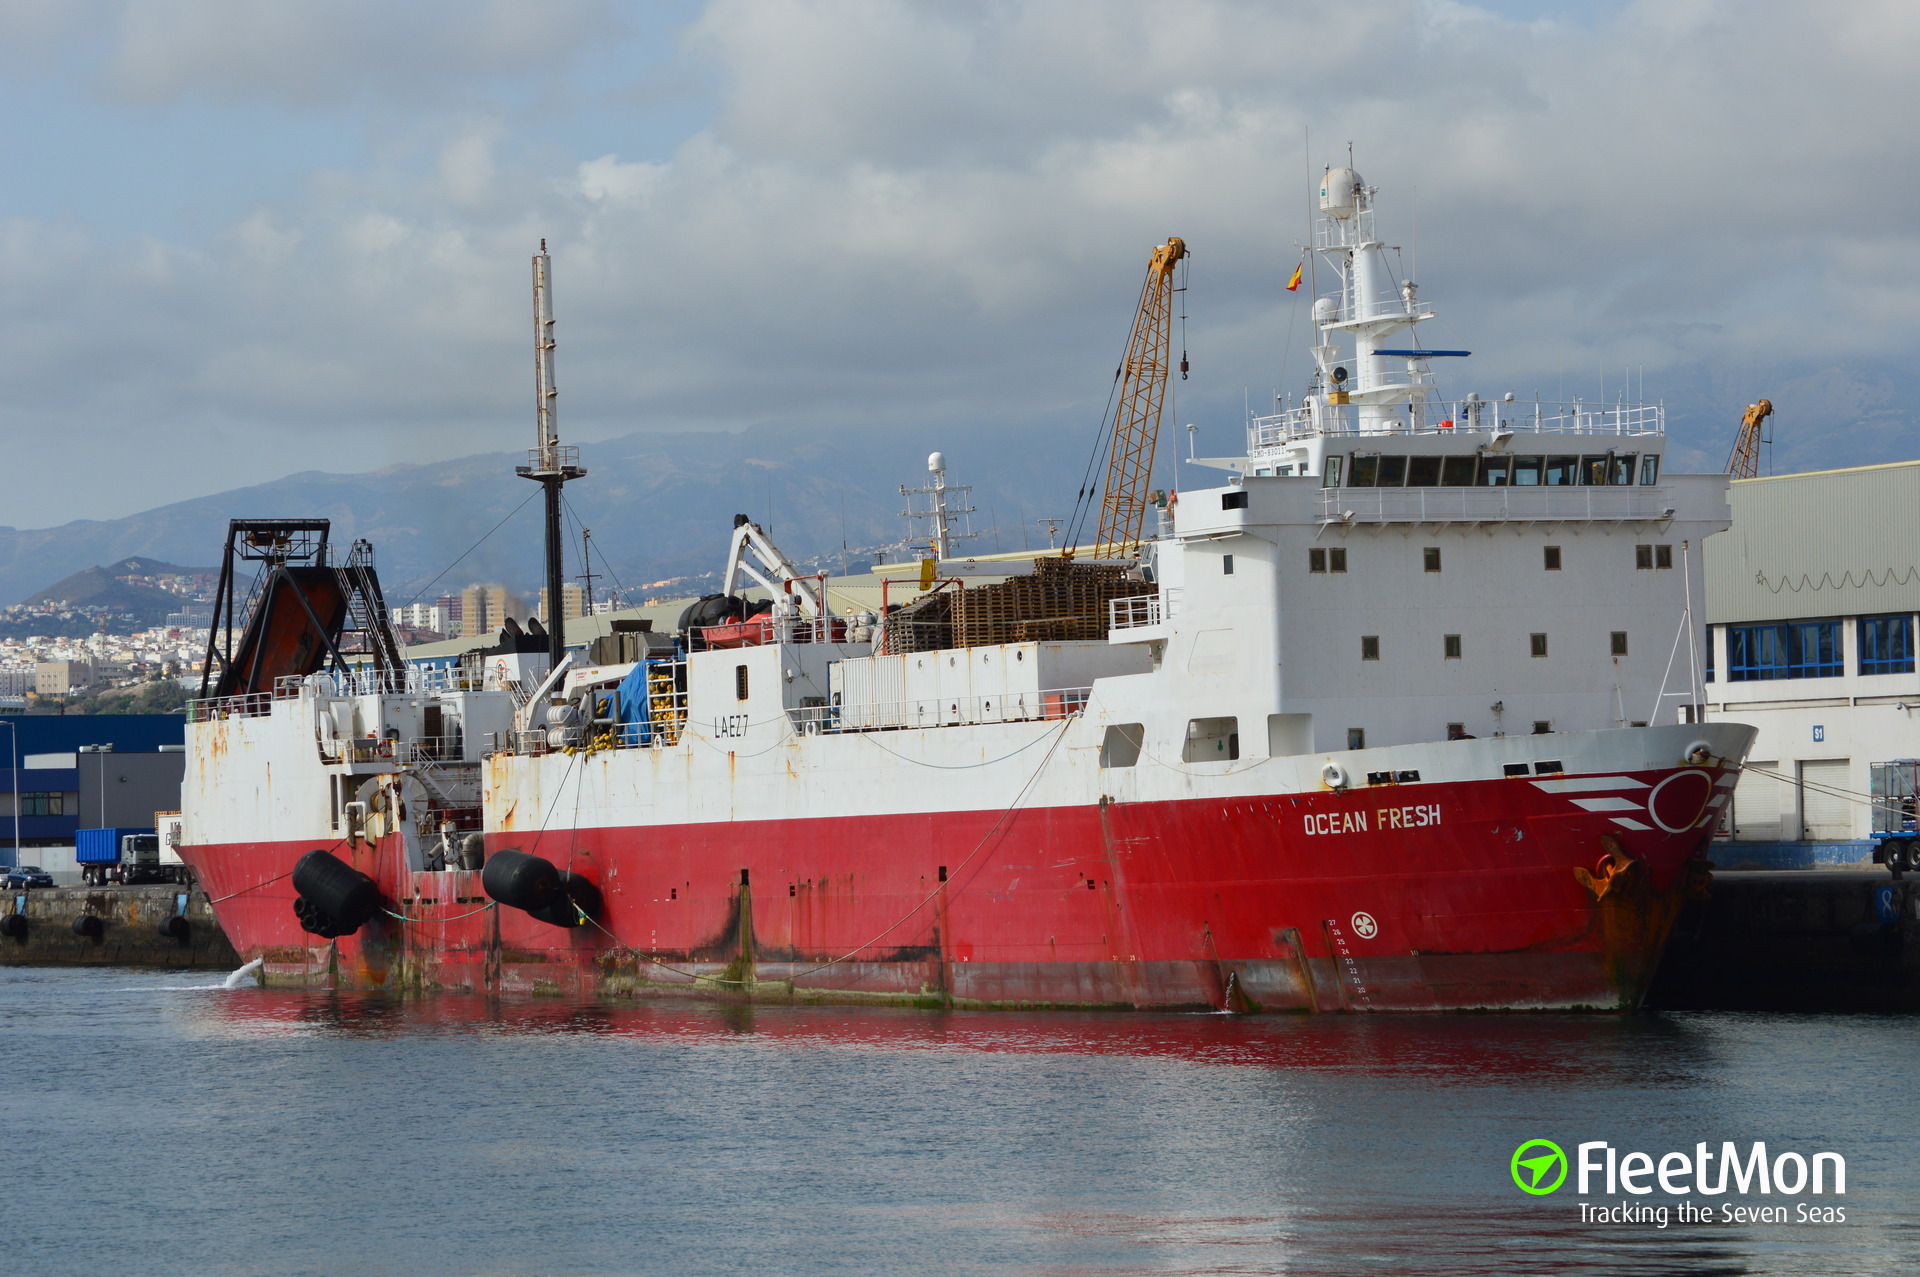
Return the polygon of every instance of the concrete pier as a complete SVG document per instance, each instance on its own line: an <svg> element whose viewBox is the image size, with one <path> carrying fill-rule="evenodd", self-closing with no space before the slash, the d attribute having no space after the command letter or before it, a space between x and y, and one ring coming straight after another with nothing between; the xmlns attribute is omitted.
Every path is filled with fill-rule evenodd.
<svg viewBox="0 0 1920 1277"><path fill-rule="evenodd" d="M14 889L0 895L0 964L112 966L233 970L241 962L224 935L203 891L170 884L96 888ZM76 919L95 919L76 930ZM17 915L24 923L9 921Z"/></svg>
<svg viewBox="0 0 1920 1277"><path fill-rule="evenodd" d="M1775 1011L1920 1011L1920 882L1910 877L1895 883L1884 869L1863 870L1715 871L1708 899L1686 904L1646 1002L1651 1008Z"/></svg>

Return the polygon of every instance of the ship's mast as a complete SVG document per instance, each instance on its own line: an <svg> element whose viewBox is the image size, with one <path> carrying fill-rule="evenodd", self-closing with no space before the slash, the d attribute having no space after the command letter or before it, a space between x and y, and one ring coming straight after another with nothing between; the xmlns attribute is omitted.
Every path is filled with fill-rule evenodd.
<svg viewBox="0 0 1920 1277"><path fill-rule="evenodd" d="M551 266L544 238L538 254L531 259L535 325L537 418L536 447L529 452L529 464L516 467L517 474L543 484L545 503L545 549L549 650L552 666L557 669L565 654L561 496L564 483L585 475L586 471L578 465L578 449L560 446L557 430L557 389L554 376L554 324L552 308Z"/></svg>
<svg viewBox="0 0 1920 1277"><path fill-rule="evenodd" d="M1420 357L1382 353L1390 348L1410 349L1404 339L1397 342L1390 338L1433 316L1416 302L1416 284L1398 282L1376 230L1372 203L1376 188L1366 186L1352 167L1327 170L1319 192L1320 219L1314 245L1340 282L1339 292L1316 299L1313 313L1320 340L1313 350L1320 381L1312 401L1322 430L1356 429L1361 433L1378 433L1407 425L1406 406L1419 415L1432 387L1427 359L1440 352L1424 352ZM1344 357L1336 341L1341 333L1352 334L1353 354ZM1348 404L1354 411L1349 425Z"/></svg>

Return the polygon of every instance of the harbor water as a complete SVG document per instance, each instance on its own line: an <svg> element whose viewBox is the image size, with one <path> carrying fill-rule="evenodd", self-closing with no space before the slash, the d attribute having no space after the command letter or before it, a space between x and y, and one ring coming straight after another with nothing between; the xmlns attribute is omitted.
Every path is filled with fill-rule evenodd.
<svg viewBox="0 0 1920 1277"><path fill-rule="evenodd" d="M1 1130L7 1155L5 1268L18 1273L1423 1273L1910 1273L1920 1268L1920 1166L1912 1017L1697 1013L1637 1016L1295 1016L1003 1013L359 995L230 988L219 975L12 967L0 971ZM1846 1193L1690 1196L1710 1219L1681 1222L1668 1195L1524 1193L1509 1161L1534 1138L1661 1155L1724 1142L1845 1157ZM1784 1207L1784 1223L1723 1222L1726 1205ZM1800 1222L1805 1207L1844 1207L1845 1222Z"/></svg>

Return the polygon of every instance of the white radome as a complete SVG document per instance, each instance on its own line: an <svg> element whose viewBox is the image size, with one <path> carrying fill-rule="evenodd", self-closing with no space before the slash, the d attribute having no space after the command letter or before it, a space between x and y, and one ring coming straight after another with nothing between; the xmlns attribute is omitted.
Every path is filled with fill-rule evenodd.
<svg viewBox="0 0 1920 1277"><path fill-rule="evenodd" d="M1343 220L1353 215L1358 209L1358 191L1361 186L1361 180L1357 172L1349 168L1341 167L1325 172L1320 190L1320 210L1328 215Z"/></svg>
<svg viewBox="0 0 1920 1277"><path fill-rule="evenodd" d="M927 463L928 470L933 473L945 472L946 466L946 460L942 452L936 451L929 455Z"/></svg>

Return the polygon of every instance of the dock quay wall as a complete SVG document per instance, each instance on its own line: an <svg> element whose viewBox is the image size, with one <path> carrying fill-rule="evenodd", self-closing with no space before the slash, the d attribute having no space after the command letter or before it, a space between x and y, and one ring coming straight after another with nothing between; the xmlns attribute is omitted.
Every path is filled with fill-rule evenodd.
<svg viewBox="0 0 1920 1277"><path fill-rule="evenodd" d="M1821 1011L1920 1011L1920 880L1910 877L1895 882L1884 869L1867 870L1716 871L1706 900L1691 901L1682 909L1646 1003L1667 1010Z"/></svg>
<svg viewBox="0 0 1920 1277"><path fill-rule="evenodd" d="M106 966L232 970L241 964L219 925L204 892L170 884L94 888L12 889L0 896L0 964Z"/></svg>

